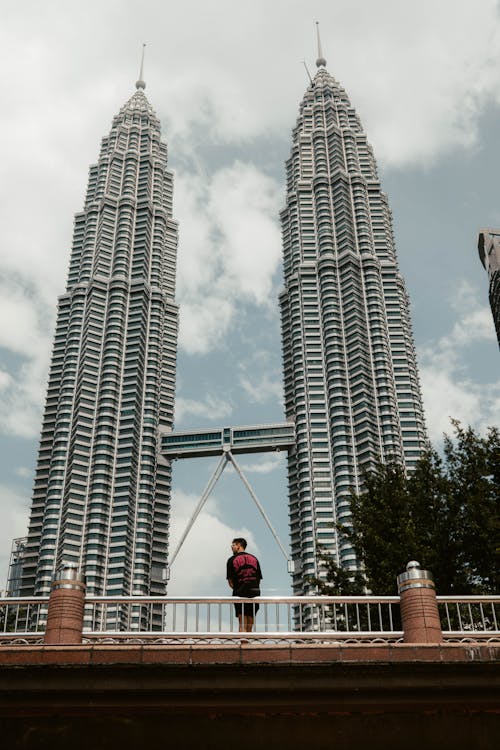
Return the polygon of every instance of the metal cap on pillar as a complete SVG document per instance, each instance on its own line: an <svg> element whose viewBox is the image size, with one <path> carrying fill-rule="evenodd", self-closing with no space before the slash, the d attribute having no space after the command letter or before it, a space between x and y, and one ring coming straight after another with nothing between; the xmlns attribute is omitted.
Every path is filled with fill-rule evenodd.
<svg viewBox="0 0 500 750"><path fill-rule="evenodd" d="M62 588L67 589L80 590L85 589L85 578L79 571L78 565L76 563L64 562L54 576L51 588L54 591Z"/></svg>
<svg viewBox="0 0 500 750"><path fill-rule="evenodd" d="M420 563L416 561L410 561L406 567L406 571L397 576L398 592L400 595L402 592L412 588L427 588L436 589L432 578L432 572L420 568Z"/></svg>
<svg viewBox="0 0 500 750"><path fill-rule="evenodd" d="M405 643L441 643L443 639L434 583L431 572L421 568L417 561L410 561L406 567L406 571L397 576L398 590L400 597L400 604L403 633L403 639Z"/></svg>

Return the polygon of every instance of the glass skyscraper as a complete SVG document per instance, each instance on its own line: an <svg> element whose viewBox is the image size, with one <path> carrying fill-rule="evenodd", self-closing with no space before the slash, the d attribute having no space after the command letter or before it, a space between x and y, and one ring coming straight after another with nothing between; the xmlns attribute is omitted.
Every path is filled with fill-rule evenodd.
<svg viewBox="0 0 500 750"><path fill-rule="evenodd" d="M23 555L22 595L47 594L55 571L63 561L77 563L86 577L87 591L94 595L165 594L163 576L167 555L170 485L170 466L157 460L158 430L172 427L175 383L178 316L175 294L177 225L172 216L173 176L167 168L167 147L161 140L160 123L144 93L145 83L139 79L135 92L114 118L109 135L103 138L97 165L91 166L84 209L76 216L66 292L59 298L56 328L38 458L28 537Z"/></svg>
<svg viewBox="0 0 500 750"><path fill-rule="evenodd" d="M339 538L331 522L350 523L350 489L361 489L363 471L372 468L377 459L395 458L411 471L427 442L406 287L398 268L389 204L380 186L375 158L346 92L328 72L320 49L316 73L303 98L293 136L291 153L286 165L287 175L286 206L281 214L284 256L284 289L280 295L286 418L296 422L297 444L288 461L292 557L300 563L293 580L296 594L307 592L303 577L318 574L319 545L347 569L357 567L351 545Z"/></svg>
<svg viewBox="0 0 500 750"><path fill-rule="evenodd" d="M478 238L478 248L481 261L488 275L489 285L489 299L498 341L500 347L500 229L481 229Z"/></svg>

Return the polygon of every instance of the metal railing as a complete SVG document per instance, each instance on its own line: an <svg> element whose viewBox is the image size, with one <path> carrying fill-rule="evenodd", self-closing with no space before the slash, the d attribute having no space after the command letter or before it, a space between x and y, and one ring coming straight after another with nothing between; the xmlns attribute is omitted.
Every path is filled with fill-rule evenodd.
<svg viewBox="0 0 500 750"><path fill-rule="evenodd" d="M90 641L140 639L166 643L183 641L191 643L201 641L230 642L243 636L238 631L238 621L234 613L234 603L244 606L244 614L254 619L253 632L244 634L245 638L269 643L279 641L328 641L353 638L357 641L383 640L390 641L399 640L402 636L399 624L399 597L261 597L253 599L226 597L211 597L130 597L113 599L101 597L87 597L84 627L84 638Z"/></svg>
<svg viewBox="0 0 500 750"><path fill-rule="evenodd" d="M401 641L403 636L400 618L399 597L360 596L356 597L262 597L251 599L226 597L109 597L88 596L85 601L83 632L83 641L88 643L103 642L195 643L199 642L230 643L242 638L234 611L235 602L244 605L246 614L254 617L253 632L243 634L249 640L267 643L281 642L298 643L357 643L362 642L393 643ZM500 596L437 596L444 640L448 642L500 642ZM48 608L48 597L0 598L0 644L42 644Z"/></svg>
<svg viewBox="0 0 500 750"><path fill-rule="evenodd" d="M7 643L14 644L36 644L43 643L43 639L47 617L49 596L44 597L32 597L0 598L0 645Z"/></svg>
<svg viewBox="0 0 500 750"><path fill-rule="evenodd" d="M500 640L500 596L489 595L471 596L436 596L443 634L446 641L451 642L456 642Z"/></svg>

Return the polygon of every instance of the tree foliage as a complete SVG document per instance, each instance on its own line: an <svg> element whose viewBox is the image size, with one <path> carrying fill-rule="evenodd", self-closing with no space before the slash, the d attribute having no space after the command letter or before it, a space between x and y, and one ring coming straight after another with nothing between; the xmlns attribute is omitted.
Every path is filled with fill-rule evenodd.
<svg viewBox="0 0 500 750"><path fill-rule="evenodd" d="M367 588L380 596L396 594L396 576L405 570L407 562L413 559L432 572L438 592L464 594L498 592L500 529L499 509L500 481L500 434L497 428L489 428L486 437L480 437L471 427L463 428L459 422L453 420L454 438L445 436L443 459L430 447L422 457L411 475L407 476L398 462L380 463L364 477L364 490L351 496L352 527L337 525L338 531L350 541L364 570ZM352 573L346 577L331 557L325 554L322 558L327 577L312 580L322 593L359 593L359 578L354 579Z"/></svg>
<svg viewBox="0 0 500 750"><path fill-rule="evenodd" d="M319 577L309 576L307 581L320 595L333 596L341 595L349 596L364 595L366 583L363 573L359 571L350 571L343 568L336 563L334 559L327 551L320 548L320 553L319 557L323 575Z"/></svg>

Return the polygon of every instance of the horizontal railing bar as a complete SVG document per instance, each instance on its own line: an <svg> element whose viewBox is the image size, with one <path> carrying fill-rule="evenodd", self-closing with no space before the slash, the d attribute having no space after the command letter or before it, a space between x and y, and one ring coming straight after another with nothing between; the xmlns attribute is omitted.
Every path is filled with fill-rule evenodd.
<svg viewBox="0 0 500 750"><path fill-rule="evenodd" d="M273 597L261 596L249 599L229 595L217 597L209 596L175 597L167 596L159 597L137 596L112 597L98 596L89 596L85 598L86 603L150 603L154 604L169 603L234 603L235 599L239 601L253 601L261 603L287 603L295 605L311 603L319 603L323 604L334 603L361 603L365 604L374 603L390 603L399 604L400 600L398 596L384 596L380 597L364 596L318 596L304 597L300 596L292 597L281 596Z"/></svg>
<svg viewBox="0 0 500 750"><path fill-rule="evenodd" d="M480 603L489 603L500 602L500 595L466 595L460 596L438 595L436 597L438 603L471 603L475 602Z"/></svg>
<svg viewBox="0 0 500 750"><path fill-rule="evenodd" d="M477 636L481 636L485 638L500 637L500 630L493 630L477 629L475 630L443 630L443 635L451 637L462 637Z"/></svg>
<svg viewBox="0 0 500 750"><path fill-rule="evenodd" d="M228 596L185 596L181 597L173 596L119 596L115 597L90 595L84 600L89 603L129 603L162 603L175 602L179 603L202 602L231 602L236 597ZM255 599L261 602L273 602L299 604L320 602L325 603L399 603L399 596L380 596L369 595L365 596L290 596L259 597ZM500 602L500 595L468 595L460 596L438 595L436 598L438 603L491 603ZM0 605L35 604L49 603L49 596L36 596L32 597L0 597Z"/></svg>
<svg viewBox="0 0 500 750"><path fill-rule="evenodd" d="M101 633L97 631L83 631L84 638L115 638L119 639L124 638L139 640L143 638L151 639L154 638L175 638L179 639L192 638L208 638L213 639L226 638L238 640L242 638L255 640L262 639L275 639L279 638L286 639L323 639L331 636L331 633L311 633L291 632L287 633L279 632L242 633L237 631L205 632L192 631L180 632L159 632L151 631L138 633L133 631L128 632L122 631L108 631ZM379 633L369 635L365 633L356 634L356 636L345 632L342 637L378 637ZM389 633L390 636L397 637L397 633Z"/></svg>
<svg viewBox="0 0 500 750"><path fill-rule="evenodd" d="M50 596L34 596L32 597L0 597L0 605L29 604L37 604L48 603Z"/></svg>
<svg viewBox="0 0 500 750"><path fill-rule="evenodd" d="M131 630L83 630L84 637L93 636L100 638L133 638L137 640L144 638L212 638L217 639L221 637L238 639L243 638L249 638L255 640L266 638L308 639L312 640L326 638L380 638L381 636L393 638L403 638L403 630L346 631L327 630L312 632L303 632L296 630L284 631L274 630L246 633L240 633L236 631L228 631L188 630L184 631L152 630L143 631Z"/></svg>

